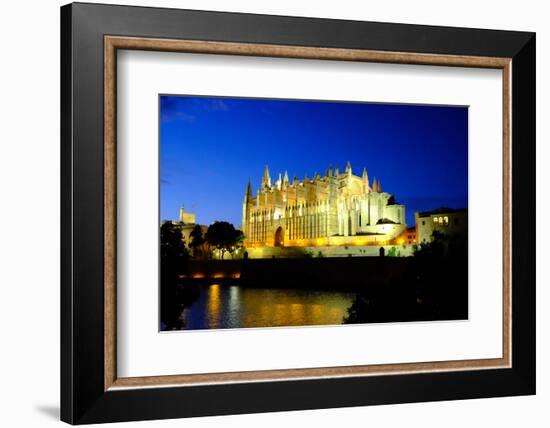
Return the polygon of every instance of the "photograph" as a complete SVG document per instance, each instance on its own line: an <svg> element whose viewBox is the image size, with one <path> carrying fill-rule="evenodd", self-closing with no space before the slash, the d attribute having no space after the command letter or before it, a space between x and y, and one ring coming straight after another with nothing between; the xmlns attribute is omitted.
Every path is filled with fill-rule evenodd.
<svg viewBox="0 0 550 428"><path fill-rule="evenodd" d="M135 2L131 5L91 2L60 5L26 4L20 19L8 19L9 51L18 51L5 79L14 120L7 120L6 147L22 153L22 165L8 155L7 191L18 197L5 212L11 254L21 254L21 263L7 263L6 289L20 294L5 301L33 303L33 317L21 317L21 305L10 304L5 324L18 349L8 355L8 388L26 399L9 407L6 426L115 423L181 424L180 417L191 423L242 426L329 426L367 420L375 425L433 426L425 421L452 421L457 426L474 426L484 414L503 427L522 426L526 414L541 419L548 397L537 388L550 372L538 364L544 311L537 311L544 248L545 198L537 205L539 173L546 173L544 144L538 144L537 100L545 88L537 52L548 37L542 14L522 4L502 9L474 4L446 11L433 2L399 7L382 3L325 6L241 4ZM39 242L53 245L31 260L29 245L39 223ZM35 297L21 281L29 269L40 273ZM51 347L53 351L23 367L21 356ZM33 331L37 318L46 324L32 340L22 340L21 331ZM28 394L20 373L35 380ZM28 78L37 65L41 63L40 78ZM48 274L59 290L47 288Z"/></svg>
<svg viewBox="0 0 550 428"><path fill-rule="evenodd" d="M365 324L369 323L468 320L468 106L424 105L322 100L269 99L168 94L159 95L159 155L160 331Z"/></svg>

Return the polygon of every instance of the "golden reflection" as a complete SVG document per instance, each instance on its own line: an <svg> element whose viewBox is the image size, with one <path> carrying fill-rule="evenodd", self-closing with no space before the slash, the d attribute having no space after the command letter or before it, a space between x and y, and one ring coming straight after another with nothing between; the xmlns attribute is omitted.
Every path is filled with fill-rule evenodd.
<svg viewBox="0 0 550 428"><path fill-rule="evenodd" d="M311 306L311 312L314 319L319 320L322 314L322 307L320 304L316 304Z"/></svg>
<svg viewBox="0 0 550 428"><path fill-rule="evenodd" d="M263 327L341 324L347 309L351 304L354 295L350 294L323 292L318 293L305 290L283 290L245 288L240 290L239 297L240 327Z"/></svg>
<svg viewBox="0 0 550 428"><path fill-rule="evenodd" d="M221 305L220 296L220 284L212 284L209 288L208 308L207 308L211 326L211 328L215 328L219 327L220 321L220 309Z"/></svg>
<svg viewBox="0 0 550 428"><path fill-rule="evenodd" d="M211 285L202 285L198 287L201 297L185 311L186 321L190 329L205 328L213 329L228 328L276 327L293 326L333 325L341 324L348 308L352 303L356 293L327 291L319 291L303 289L279 289L244 287L238 285L218 282Z"/></svg>
<svg viewBox="0 0 550 428"><path fill-rule="evenodd" d="M302 304L293 303L290 307L290 317L293 321L295 323L303 323L304 318L304 305Z"/></svg>

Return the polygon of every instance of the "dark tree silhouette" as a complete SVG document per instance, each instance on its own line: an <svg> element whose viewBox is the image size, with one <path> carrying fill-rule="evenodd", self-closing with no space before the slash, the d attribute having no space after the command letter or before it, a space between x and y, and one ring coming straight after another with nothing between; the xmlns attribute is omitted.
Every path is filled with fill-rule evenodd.
<svg viewBox="0 0 550 428"><path fill-rule="evenodd" d="M178 223L174 223L167 221L162 223L160 231L161 251L161 256L162 258L170 261L183 258L187 256L188 252L185 246L181 230L181 225Z"/></svg>
<svg viewBox="0 0 550 428"><path fill-rule="evenodd" d="M221 258L222 260L226 251L232 253L237 247L241 245L244 238L242 231L236 230L232 224L224 221L216 221L208 227L205 237L207 242L213 247L219 250L221 254Z"/></svg>
<svg viewBox="0 0 550 428"><path fill-rule="evenodd" d="M196 225L190 233L190 241L189 246L193 251L193 257L198 258L204 255L205 245L206 241L203 235L202 228L200 225Z"/></svg>
<svg viewBox="0 0 550 428"><path fill-rule="evenodd" d="M245 237L243 232L240 230L236 230L235 241L234 249L236 250L237 249L242 248L244 241Z"/></svg>
<svg viewBox="0 0 550 428"><path fill-rule="evenodd" d="M420 244L413 257L407 259L407 268L398 277L388 278L375 282L371 281L365 284L363 291L357 295L343 320L345 324L365 323L466 319L468 315L468 259L467 244L463 242L456 243L452 238L440 233L434 233L432 242Z"/></svg>
<svg viewBox="0 0 550 428"><path fill-rule="evenodd" d="M160 271L161 317L162 329L166 330L179 329L183 327L183 323L179 318L184 308L192 303L196 298L196 293L190 290L178 288L178 275L186 270L189 254L182 237L181 224L167 221L162 223L160 230L160 245L161 267Z"/></svg>

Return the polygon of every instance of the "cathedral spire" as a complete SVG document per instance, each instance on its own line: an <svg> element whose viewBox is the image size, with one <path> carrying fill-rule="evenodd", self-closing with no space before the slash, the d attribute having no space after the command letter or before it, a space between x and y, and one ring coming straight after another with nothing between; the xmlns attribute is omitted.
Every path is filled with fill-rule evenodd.
<svg viewBox="0 0 550 428"><path fill-rule="evenodd" d="M351 164L349 160L348 160L346 165L345 172L349 175L351 175L352 171Z"/></svg>
<svg viewBox="0 0 550 428"><path fill-rule="evenodd" d="M372 187L374 192L381 193L381 189L380 180L377 181L376 178L374 178Z"/></svg>
<svg viewBox="0 0 550 428"><path fill-rule="evenodd" d="M366 168L363 169L362 178L364 188L364 192L367 193L369 192L369 183L368 174Z"/></svg>
<svg viewBox="0 0 550 428"><path fill-rule="evenodd" d="M336 165L335 170L335 176L338 176L339 174L339 169L338 165Z"/></svg>
<svg viewBox="0 0 550 428"><path fill-rule="evenodd" d="M283 182L282 177L280 172L278 175L278 178L275 184L278 189L281 190Z"/></svg>
<svg viewBox="0 0 550 428"><path fill-rule="evenodd" d="M289 181L289 179L288 174L286 169L285 171L283 181L284 183L288 183Z"/></svg>
<svg viewBox="0 0 550 428"><path fill-rule="evenodd" d="M248 181L246 194L245 197L245 202L249 202L252 201L253 196L252 192L250 178Z"/></svg>
<svg viewBox="0 0 550 428"><path fill-rule="evenodd" d="M269 172L268 165L266 164L262 180L262 187L271 187L271 180Z"/></svg>
<svg viewBox="0 0 550 428"><path fill-rule="evenodd" d="M332 163L331 165L330 163L328 171L328 176L332 176L333 171L332 167Z"/></svg>

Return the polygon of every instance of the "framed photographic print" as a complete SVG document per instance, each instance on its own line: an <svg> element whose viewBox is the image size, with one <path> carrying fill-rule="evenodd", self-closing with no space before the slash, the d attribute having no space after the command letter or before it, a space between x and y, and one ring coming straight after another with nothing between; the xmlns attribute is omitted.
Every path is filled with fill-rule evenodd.
<svg viewBox="0 0 550 428"><path fill-rule="evenodd" d="M535 394L535 35L531 33L86 4L61 7L62 236L61 351L62 420L74 424Z"/></svg>

